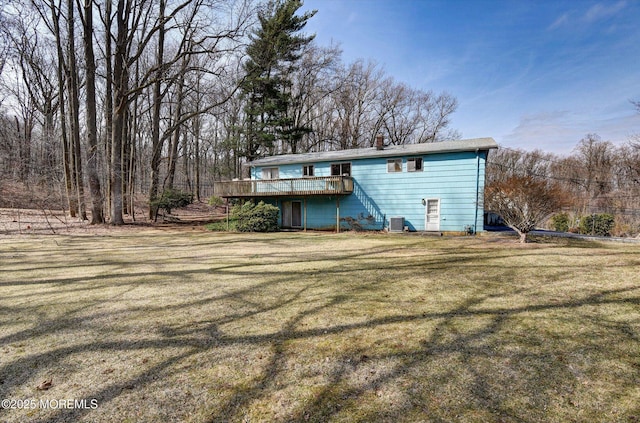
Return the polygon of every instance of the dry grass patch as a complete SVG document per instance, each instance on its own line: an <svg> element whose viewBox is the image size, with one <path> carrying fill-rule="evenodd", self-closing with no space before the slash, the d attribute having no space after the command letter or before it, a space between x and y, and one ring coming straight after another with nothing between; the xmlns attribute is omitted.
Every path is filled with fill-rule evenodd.
<svg viewBox="0 0 640 423"><path fill-rule="evenodd" d="M0 240L0 397L20 400L96 399L97 409L0 409L0 421L197 422L240 421L358 421L640 421L640 261L637 246L570 241L522 246L482 237L449 239L379 235L291 233L256 235L144 230L96 237L78 236L7 237ZM46 379L53 383L49 390L36 389Z"/></svg>

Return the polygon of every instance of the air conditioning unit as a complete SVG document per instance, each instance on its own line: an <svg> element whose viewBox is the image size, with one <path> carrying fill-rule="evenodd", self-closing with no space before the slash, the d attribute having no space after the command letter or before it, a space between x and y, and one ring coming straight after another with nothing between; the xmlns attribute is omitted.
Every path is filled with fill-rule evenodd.
<svg viewBox="0 0 640 423"><path fill-rule="evenodd" d="M389 231L392 232L403 232L404 230L404 217L391 217L390 220L389 227Z"/></svg>

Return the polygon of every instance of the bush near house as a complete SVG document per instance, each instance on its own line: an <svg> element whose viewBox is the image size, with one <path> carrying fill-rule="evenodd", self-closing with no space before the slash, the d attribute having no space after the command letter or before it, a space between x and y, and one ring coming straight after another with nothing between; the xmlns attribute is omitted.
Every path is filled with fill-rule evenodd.
<svg viewBox="0 0 640 423"><path fill-rule="evenodd" d="M580 219L579 229L581 234L588 234L602 236L610 236L615 224L615 220L613 215L606 213L602 213L600 214L596 214L585 216Z"/></svg>
<svg viewBox="0 0 640 423"><path fill-rule="evenodd" d="M150 202L150 206L155 210L155 215L157 219L157 214L160 209L164 209L169 215L172 209L185 207L193 202L193 193L172 189L168 189L163 191L160 197L158 197Z"/></svg>
<svg viewBox="0 0 640 423"><path fill-rule="evenodd" d="M260 201L259 203L255 204L248 202L241 205L236 205L232 210L232 218L237 219L236 227L239 232L274 232L278 230L278 215L279 211L277 207Z"/></svg>
<svg viewBox="0 0 640 423"><path fill-rule="evenodd" d="M216 196L211 196L208 200L208 204L215 207L224 205L224 201L223 198Z"/></svg>
<svg viewBox="0 0 640 423"><path fill-rule="evenodd" d="M569 215L566 213L559 213L554 215L551 219L551 223L554 230L560 232L569 232Z"/></svg>

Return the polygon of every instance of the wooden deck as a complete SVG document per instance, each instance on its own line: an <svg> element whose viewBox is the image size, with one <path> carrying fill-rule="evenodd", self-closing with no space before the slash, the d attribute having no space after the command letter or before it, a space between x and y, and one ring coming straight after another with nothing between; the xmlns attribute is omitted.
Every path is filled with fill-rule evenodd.
<svg viewBox="0 0 640 423"><path fill-rule="evenodd" d="M258 198L263 197L310 196L320 196L347 195L353 193L353 179L348 176L331 176L329 177L312 177L285 179L257 180L247 180L215 182L214 187L214 195L223 198Z"/></svg>

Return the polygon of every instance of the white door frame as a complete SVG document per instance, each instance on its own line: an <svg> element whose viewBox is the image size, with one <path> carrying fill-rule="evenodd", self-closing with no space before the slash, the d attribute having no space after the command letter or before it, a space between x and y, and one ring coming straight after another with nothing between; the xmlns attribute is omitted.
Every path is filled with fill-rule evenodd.
<svg viewBox="0 0 640 423"><path fill-rule="evenodd" d="M425 198L425 231L436 231L436 232L440 230L440 198ZM436 204L436 212L429 214L429 207L434 201Z"/></svg>

